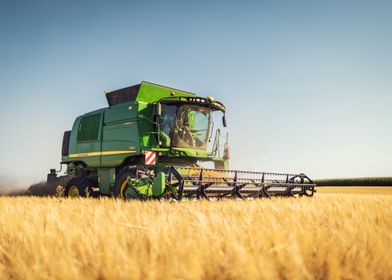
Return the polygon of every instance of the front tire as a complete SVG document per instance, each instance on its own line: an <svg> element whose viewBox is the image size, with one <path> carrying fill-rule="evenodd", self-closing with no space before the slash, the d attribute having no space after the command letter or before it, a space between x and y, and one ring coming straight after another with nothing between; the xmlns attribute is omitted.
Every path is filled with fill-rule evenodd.
<svg viewBox="0 0 392 280"><path fill-rule="evenodd" d="M144 176L145 176L145 171L143 167L139 166L124 166L119 172L117 176L115 181L114 192L114 197L126 200L127 198L126 192L128 188L128 177L135 179L138 179Z"/></svg>

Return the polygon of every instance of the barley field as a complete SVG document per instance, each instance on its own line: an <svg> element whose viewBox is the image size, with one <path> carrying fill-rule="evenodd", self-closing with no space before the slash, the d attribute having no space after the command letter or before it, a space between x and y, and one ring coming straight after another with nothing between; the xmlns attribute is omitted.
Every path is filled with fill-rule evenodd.
<svg viewBox="0 0 392 280"><path fill-rule="evenodd" d="M282 198L247 201L191 201L176 203L153 201L146 202L134 201L127 202L110 199L79 199L20 197L0 197L0 279L392 279L392 196L380 194L373 195L325 194L320 193L313 198Z"/></svg>

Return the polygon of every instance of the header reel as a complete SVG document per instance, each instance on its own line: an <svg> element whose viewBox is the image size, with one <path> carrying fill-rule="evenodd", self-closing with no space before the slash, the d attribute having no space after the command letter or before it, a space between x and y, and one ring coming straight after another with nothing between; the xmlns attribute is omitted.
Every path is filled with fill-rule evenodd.
<svg viewBox="0 0 392 280"><path fill-rule="evenodd" d="M304 174L289 174L260 172L229 170L223 170L196 168L179 167L172 166L167 168L166 172L167 176L167 184L176 190L176 198L179 200L186 198L208 199L213 198L221 199L230 197L243 199L252 198L269 198L273 196L290 197L297 195L300 196L312 196L315 192L315 185L311 179Z"/></svg>

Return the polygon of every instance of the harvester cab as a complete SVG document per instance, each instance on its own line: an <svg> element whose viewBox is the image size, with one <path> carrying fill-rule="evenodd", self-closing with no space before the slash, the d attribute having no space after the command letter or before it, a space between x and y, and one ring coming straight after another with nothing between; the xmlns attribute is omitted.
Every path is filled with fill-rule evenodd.
<svg viewBox="0 0 392 280"><path fill-rule="evenodd" d="M72 130L64 132L61 163L67 166L65 175L57 179L63 181L67 179L64 191L67 197L80 197L104 195L127 199L174 198L180 200L184 198L217 198L232 197L241 198L303 195L312 196L315 190L313 182L304 174L285 174L229 170L228 163L229 158L227 124L224 105L211 97L201 97L192 93L146 82L137 85L106 93L108 107L88 113L76 118ZM56 181L56 177L52 170L49 177L52 184Z"/></svg>
<svg viewBox="0 0 392 280"><path fill-rule="evenodd" d="M222 168L227 167L227 159L223 156L223 147L227 145L227 133L226 139L222 139L221 132L225 127L225 109L223 104L217 102L210 98L195 98L191 97L183 98L168 98L160 100L156 105L156 129L159 148L167 148L171 150L171 153L182 155L182 158L187 158L185 165L189 165L192 157L199 161L194 163L195 167L201 165L206 162L212 163L215 168Z"/></svg>

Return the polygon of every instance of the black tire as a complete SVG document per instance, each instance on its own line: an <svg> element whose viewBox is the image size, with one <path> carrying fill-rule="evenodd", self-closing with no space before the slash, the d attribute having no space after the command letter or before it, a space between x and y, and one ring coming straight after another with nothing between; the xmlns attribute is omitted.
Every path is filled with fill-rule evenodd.
<svg viewBox="0 0 392 280"><path fill-rule="evenodd" d="M138 171L143 169L142 167L134 166L126 166L121 169L116 177L113 195L114 195L115 198L126 199L123 195L124 190L123 185L128 179L128 177L134 178L138 178Z"/></svg>
<svg viewBox="0 0 392 280"><path fill-rule="evenodd" d="M86 197L86 187L85 189L86 183L86 178L84 177L74 177L68 182L65 188L64 193L65 197L71 197L76 198L77 196L82 197ZM78 195L76 195L76 190L78 193Z"/></svg>

